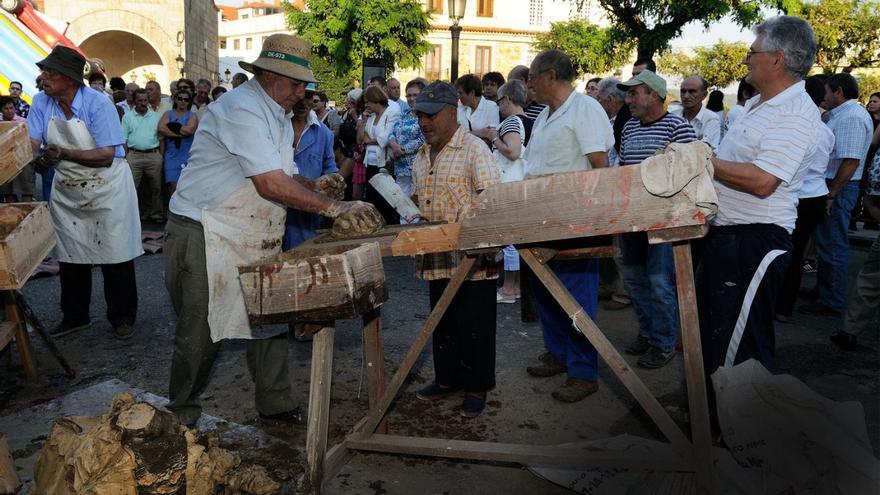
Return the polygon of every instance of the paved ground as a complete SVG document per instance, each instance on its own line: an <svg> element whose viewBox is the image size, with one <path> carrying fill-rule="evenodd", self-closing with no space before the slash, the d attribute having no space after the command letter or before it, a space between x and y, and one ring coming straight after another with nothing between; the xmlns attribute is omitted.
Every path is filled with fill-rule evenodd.
<svg viewBox="0 0 880 495"><path fill-rule="evenodd" d="M599 371L605 382L596 396L573 405L557 403L548 395L564 378L541 380L528 377L523 369L543 350L539 326L519 322L519 304L499 306L497 338L497 389L489 394L489 407L481 417L466 421L457 414L455 400L431 405L416 400L413 392L433 377L430 350L423 354L389 417L392 432L413 435L433 435L459 439L548 444L605 437L625 432L648 437L658 436L626 391L604 366ZM163 284L163 258L161 254L139 258L136 262L140 300L137 334L126 343L113 338L105 317L100 270L94 271L93 328L57 341L79 374L74 380L65 379L39 341L36 345L41 375L40 384L27 384L13 352L0 355L0 417L112 378L161 396L167 395L168 372L173 344L174 317ZM836 320L795 315L791 323L777 326L778 372L791 373L831 399L860 401L865 409L869 433L876 454L880 445L880 358L877 321L863 336L858 352L847 353L836 350L826 339ZM566 493L564 489L543 481L521 467L483 463L462 463L380 455L357 455L328 486L330 493L375 494L450 493ZM304 446L305 428L286 429L266 426L257 421L253 406L253 387L245 363L243 342L226 343L215 366L213 379L204 394L205 413L235 422L264 428L268 433ZM392 297L382 311L388 372L392 374L428 313L426 286L411 277L411 261L406 259L385 260ZM344 321L337 326L330 435L336 440L362 416L366 406L361 339L357 321ZM666 369L638 372L677 421L686 398L682 387L682 360L680 354ZM57 277L30 281L23 290L33 308L48 327L59 322ZM600 310L597 321L619 349L635 335L632 311L609 312ZM307 400L310 345L291 341L290 361L296 393L304 404ZM864 246L853 250L850 272L856 273L865 255ZM805 284L814 283L815 276L806 276Z"/></svg>

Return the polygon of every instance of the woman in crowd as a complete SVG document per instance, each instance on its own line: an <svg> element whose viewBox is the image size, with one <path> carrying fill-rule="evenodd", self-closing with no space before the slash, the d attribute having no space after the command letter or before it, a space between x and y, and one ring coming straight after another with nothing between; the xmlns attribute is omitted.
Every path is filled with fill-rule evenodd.
<svg viewBox="0 0 880 495"><path fill-rule="evenodd" d="M35 173L31 164L27 164L13 180L0 186L0 196L2 196L4 202L15 202L20 200L25 202L34 201L35 179ZM6 122L25 123L28 121L16 114L15 100L9 96L0 96L0 121Z"/></svg>
<svg viewBox="0 0 880 495"><path fill-rule="evenodd" d="M388 141L392 151L393 167L396 182L408 197L412 192L412 161L419 149L425 142L414 110L416 98L424 87L420 80L415 79L407 83L405 90L406 99L409 108L394 125Z"/></svg>
<svg viewBox="0 0 880 495"><path fill-rule="evenodd" d="M387 224L395 224L399 222L399 218L395 211L369 183L370 178L379 173L392 173L386 167L390 162L392 151L388 143L388 139L395 123L400 120L399 105L390 105L386 94L379 87L371 86L364 91L363 96L366 109L358 121L358 142L365 146L363 162L366 166L366 200L376 206L385 219Z"/></svg>
<svg viewBox="0 0 880 495"><path fill-rule="evenodd" d="M313 99L313 108L320 122L321 122L330 129L335 137L339 135L341 119L336 111L327 107L328 99L325 93L319 91L314 94Z"/></svg>
<svg viewBox="0 0 880 495"><path fill-rule="evenodd" d="M714 90L709 94L706 106L707 110L714 112L718 116L721 123L721 133L723 137L727 130L726 119L724 113L724 93L718 90Z"/></svg>
<svg viewBox="0 0 880 495"><path fill-rule="evenodd" d="M187 90L177 90L172 99L173 108L163 115L158 126L159 133L165 136L166 145L165 146L164 165L165 181L168 186L168 194L173 194L182 169L186 164L189 152L198 124L198 117L191 111L193 95Z"/></svg>
<svg viewBox="0 0 880 495"><path fill-rule="evenodd" d="M520 80L512 79L499 88L496 102L503 120L497 129L491 128L489 132L495 160L502 174L502 183L523 180L524 166L522 155L525 148L526 134L524 107L528 98L528 91ZM514 303L520 296L520 269L519 256L514 246L506 246L504 250L504 282L497 294L496 300L500 303Z"/></svg>

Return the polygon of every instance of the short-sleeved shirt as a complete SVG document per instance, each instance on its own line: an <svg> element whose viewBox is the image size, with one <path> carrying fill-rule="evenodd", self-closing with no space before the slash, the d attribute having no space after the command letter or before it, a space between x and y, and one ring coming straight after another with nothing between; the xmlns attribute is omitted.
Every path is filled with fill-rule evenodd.
<svg viewBox="0 0 880 495"><path fill-rule="evenodd" d="M721 159L736 162L753 164L762 170L778 178L781 182L774 192L764 198L728 187L716 179L715 184L718 195L718 212L711 221L712 225L775 224L792 233L797 216L796 208L803 177L816 152L821 122L817 107L806 93L804 81L799 81L767 101L761 101L760 95L754 97L745 104L745 112L728 130L715 155Z"/></svg>
<svg viewBox="0 0 880 495"><path fill-rule="evenodd" d="M15 111L17 115L23 118L27 118L30 109L30 105L22 99L18 98L15 102Z"/></svg>
<svg viewBox="0 0 880 495"><path fill-rule="evenodd" d="M500 172L496 166L493 156L483 141L459 127L450 140L438 154L433 165L430 160L431 145L425 144L419 149L413 162L413 191L417 196L422 216L429 221L439 221L458 222L465 211L476 206L477 194L483 189L500 181ZM423 256L416 275L426 280L449 279L462 258L459 253L440 253ZM498 275L484 265L474 269L469 280L481 280Z"/></svg>
<svg viewBox="0 0 880 495"><path fill-rule="evenodd" d="M547 105L535 102L531 102L524 110L526 116L534 121L547 106Z"/></svg>
<svg viewBox="0 0 880 495"><path fill-rule="evenodd" d="M812 198L824 196L829 192L825 178L825 172L829 162L829 158L834 146L834 135L825 123L820 123L818 133L816 154L814 154L803 179L801 188L798 194L798 198Z"/></svg>
<svg viewBox="0 0 880 495"><path fill-rule="evenodd" d="M292 113L288 113L263 90L257 79L253 78L212 104L199 123L190 152L190 157L180 176L176 190L170 201L170 210L174 213L201 222L202 209L217 206L237 190L245 186L252 176L283 169L282 152L291 149L293 141Z"/></svg>
<svg viewBox="0 0 880 495"><path fill-rule="evenodd" d="M717 113L709 110L704 106L701 107L695 118L689 121L696 135L697 139L709 144L713 150L717 149L722 137L722 122ZM684 117L682 107L671 112L677 115Z"/></svg>
<svg viewBox="0 0 880 495"><path fill-rule="evenodd" d="M140 150L150 150L159 147L158 124L161 119L162 114L148 109L145 115L141 115L136 111L129 112L125 114L122 120L122 125L125 138L129 149Z"/></svg>
<svg viewBox="0 0 880 495"><path fill-rule="evenodd" d="M499 110L497 104L486 98L480 96L480 100L475 111L465 105L460 104L458 107L458 123L467 131L471 131L491 126L497 128L500 118Z"/></svg>
<svg viewBox="0 0 880 495"><path fill-rule="evenodd" d="M125 154L122 144L125 142L121 125L115 108L103 92L99 92L87 86L81 86L76 92L71 107L73 118L83 121L93 138L97 148L110 147L115 147L114 157L123 158ZM41 91L33 98L32 103L28 116L28 127L30 138L46 144L49 124L52 117L68 120L57 101Z"/></svg>
<svg viewBox="0 0 880 495"><path fill-rule="evenodd" d="M416 116L413 110L409 110L401 115L401 119L394 124L388 140L394 140L402 149L405 154L394 161L394 173L395 177L410 177L412 174L412 163L416 153L420 147L425 143L424 138Z"/></svg>
<svg viewBox="0 0 880 495"><path fill-rule="evenodd" d="M607 152L613 148L614 142L613 132L606 113L596 99L573 90L564 103L550 116L549 107L543 110L534 123L530 140L524 155L526 162L525 177L554 173L588 170L590 166L585 155L596 152Z"/></svg>
<svg viewBox="0 0 880 495"><path fill-rule="evenodd" d="M662 117L655 121L643 124L639 119L630 118L624 126L621 136L621 151L619 157L619 165L628 165L637 164L652 156L659 150L664 148L671 143L689 143L697 140L693 127L685 118L666 111Z"/></svg>
<svg viewBox="0 0 880 495"><path fill-rule="evenodd" d="M873 124L870 114L855 100L849 100L829 111L827 124L835 136L834 147L824 176L828 179L833 179L837 173L843 160L848 159L858 159L860 163L850 179L856 181L861 179L865 161L873 134Z"/></svg>

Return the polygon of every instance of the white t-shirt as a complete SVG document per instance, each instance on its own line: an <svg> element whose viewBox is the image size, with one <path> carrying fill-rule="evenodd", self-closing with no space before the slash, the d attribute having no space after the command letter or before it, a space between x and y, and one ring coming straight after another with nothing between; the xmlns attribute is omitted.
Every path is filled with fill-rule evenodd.
<svg viewBox="0 0 880 495"><path fill-rule="evenodd" d="M293 139L292 113L286 113L262 88L255 77L211 105L200 121L193 141L187 166L182 170L175 193L171 197L169 208L172 212L198 221L202 219L202 209L219 205L238 189L245 186L252 176L280 169L291 160Z"/></svg>
<svg viewBox="0 0 880 495"><path fill-rule="evenodd" d="M467 132L491 126L498 127L500 119L499 110L496 103L480 96L480 100L475 111L466 105L458 104L458 122Z"/></svg>
<svg viewBox="0 0 880 495"><path fill-rule="evenodd" d="M806 93L804 82L799 81L769 100L762 102L760 94L746 102L744 115L735 121L720 144L716 154L718 158L735 162L750 163L780 179L781 183L772 194L764 198L733 189L715 180L715 184L718 194L718 212L710 223L721 226L763 223L778 225L792 233L797 216L796 208L803 177L814 158L820 133L819 126L821 122L817 107Z"/></svg>
<svg viewBox="0 0 880 495"><path fill-rule="evenodd" d="M694 129L697 139L709 144L716 151L721 141L721 121L717 113L709 110L704 106L701 106L700 110L697 114L694 119L688 121ZM669 112L682 117L684 112L683 108L678 108Z"/></svg>
<svg viewBox="0 0 880 495"><path fill-rule="evenodd" d="M526 162L525 177L554 173L589 170L591 167L585 155L596 152L607 152L614 147L613 131L607 115L596 99L573 90L564 103L551 115L549 107L541 111L533 125L531 137L524 156Z"/></svg>
<svg viewBox="0 0 880 495"><path fill-rule="evenodd" d="M829 192L825 178L825 173L833 147L835 139L832 131L826 124L820 123L816 152L803 179L801 189L798 195L799 198L813 198L826 195Z"/></svg>

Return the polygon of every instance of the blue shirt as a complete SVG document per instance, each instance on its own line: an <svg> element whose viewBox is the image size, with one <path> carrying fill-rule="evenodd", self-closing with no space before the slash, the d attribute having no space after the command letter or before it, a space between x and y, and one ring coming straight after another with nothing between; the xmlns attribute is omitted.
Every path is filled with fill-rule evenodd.
<svg viewBox="0 0 880 495"><path fill-rule="evenodd" d="M308 124L299 138L294 140L296 145L294 159L299 175L305 178L314 180L323 175L338 172L333 150L333 143L334 137L331 130L320 122L314 112L310 112ZM284 250L292 249L306 240L315 236L320 224L320 215L288 208L285 230L282 246Z"/></svg>
<svg viewBox="0 0 880 495"><path fill-rule="evenodd" d="M402 119L395 123L389 136L389 140L394 140L400 145L405 154L394 161L394 174L398 177L411 177L412 173L412 163L415 156L420 147L425 143L417 118L412 110L408 110L402 114Z"/></svg>
<svg viewBox="0 0 880 495"><path fill-rule="evenodd" d="M855 181L860 180L873 133L873 123L869 113L856 100L851 99L833 109L828 111L829 118L827 124L833 133L835 138L834 145L825 174L825 179L833 179L836 175L841 164L844 159L859 159L858 167L849 180Z"/></svg>
<svg viewBox="0 0 880 495"><path fill-rule="evenodd" d="M115 146L114 158L123 158L125 154L123 146L124 140L123 131L115 107L105 94L97 91L87 86L81 86L76 92L71 107L72 117L83 121L91 134L96 144L96 148ZM57 101L43 92L39 92L33 99L28 116L28 130L31 139L47 143L48 126L52 116L64 120L68 120Z"/></svg>

